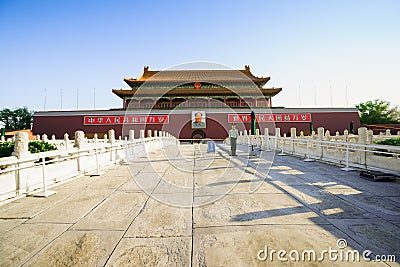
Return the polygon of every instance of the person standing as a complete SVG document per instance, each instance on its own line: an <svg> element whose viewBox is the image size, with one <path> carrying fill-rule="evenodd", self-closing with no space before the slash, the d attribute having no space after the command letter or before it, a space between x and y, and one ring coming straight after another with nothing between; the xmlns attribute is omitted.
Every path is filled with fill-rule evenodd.
<svg viewBox="0 0 400 267"><path fill-rule="evenodd" d="M230 141L231 149L231 155L233 156L237 156L236 153L236 144L238 136L238 131L235 127L235 124L232 124L232 128L229 132Z"/></svg>

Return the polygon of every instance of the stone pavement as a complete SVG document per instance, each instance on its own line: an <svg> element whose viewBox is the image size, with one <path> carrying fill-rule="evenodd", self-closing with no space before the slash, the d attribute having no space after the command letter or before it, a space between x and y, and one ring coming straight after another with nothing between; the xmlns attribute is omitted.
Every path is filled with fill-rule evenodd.
<svg viewBox="0 0 400 267"><path fill-rule="evenodd" d="M81 177L54 188L58 193L46 199L29 197L20 199L0 207L0 266L220 266L400 266L394 262L365 262L362 258L362 252L367 249L372 251L371 258L377 255L395 255L398 262L400 258L400 183L377 183L360 179L357 172L343 172L336 166L318 162L305 163L302 159L288 156L276 156L271 152L263 152L260 157L249 158L245 147L239 147L238 157L230 158L226 145L218 145L216 153L206 153L207 144L188 144L149 153L148 158L143 157L132 160L128 165L115 166L107 170L105 175L98 177ZM352 261L352 248L360 252L360 262Z"/></svg>

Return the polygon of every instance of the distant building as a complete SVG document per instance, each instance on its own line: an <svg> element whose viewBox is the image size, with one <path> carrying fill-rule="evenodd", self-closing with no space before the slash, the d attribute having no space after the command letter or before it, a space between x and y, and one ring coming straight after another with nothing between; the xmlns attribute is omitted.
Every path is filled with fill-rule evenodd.
<svg viewBox="0 0 400 267"><path fill-rule="evenodd" d="M296 127L298 131L302 130L305 134L309 134L311 128L324 127L332 132L348 129L352 120L355 128L360 127L357 109L333 108L299 109L279 108L272 108L272 97L281 92L283 88L264 88L271 77L257 77L252 74L248 65L244 70L182 70L152 71L146 66L142 75L138 78L125 78L124 81L129 85L131 89L113 89L112 92L122 99L122 108L114 110L68 111L35 112L33 127L34 134L54 134L60 139L66 131L70 135L77 130L82 130L89 135L106 133L111 127L116 131L116 135L126 136L131 128L135 131L135 136L139 137L139 129L166 131L181 139L202 138L222 139L227 138L231 123L236 123L239 131L250 130L250 114L252 110L256 113L257 126L263 134L265 127L270 128L270 133L274 134L274 127L280 127L283 133L288 133L291 127ZM195 115L201 113L201 121L196 121Z"/></svg>

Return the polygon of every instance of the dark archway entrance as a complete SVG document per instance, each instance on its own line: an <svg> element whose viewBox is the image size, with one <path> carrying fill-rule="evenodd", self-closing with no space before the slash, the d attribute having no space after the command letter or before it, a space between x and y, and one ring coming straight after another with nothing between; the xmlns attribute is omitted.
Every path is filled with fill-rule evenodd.
<svg viewBox="0 0 400 267"><path fill-rule="evenodd" d="M191 137L192 140L193 138L193 142L200 142L201 140L206 138L206 135L204 131L199 129L198 129L194 131L193 130Z"/></svg>

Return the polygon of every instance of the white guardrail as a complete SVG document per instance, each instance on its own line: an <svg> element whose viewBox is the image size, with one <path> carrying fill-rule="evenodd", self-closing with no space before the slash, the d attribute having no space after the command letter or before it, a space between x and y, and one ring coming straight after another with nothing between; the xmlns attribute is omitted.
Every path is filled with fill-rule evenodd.
<svg viewBox="0 0 400 267"><path fill-rule="evenodd" d="M271 136L269 135L243 135L238 137L237 144L252 146L251 145L260 147L265 151L271 150L280 151L279 155L292 155L304 157L306 161L320 160L342 165L344 170L352 170L352 168L357 168L387 171L396 174L400 174L400 146L395 146L368 144L364 144L351 142L333 141L321 140L309 138ZM226 140L229 144L229 139Z"/></svg>
<svg viewBox="0 0 400 267"><path fill-rule="evenodd" d="M0 205L5 203L18 197L29 195L38 195L46 197L52 193L47 189L66 180L84 175L101 175L100 170L113 165L124 162L139 156L144 156L146 152L176 143L176 138L170 137L154 137L135 139L131 141L117 140L112 144L104 142L88 142L84 147L79 149L68 144L63 149L45 152L30 154L20 159L14 156L5 158L0 158Z"/></svg>

